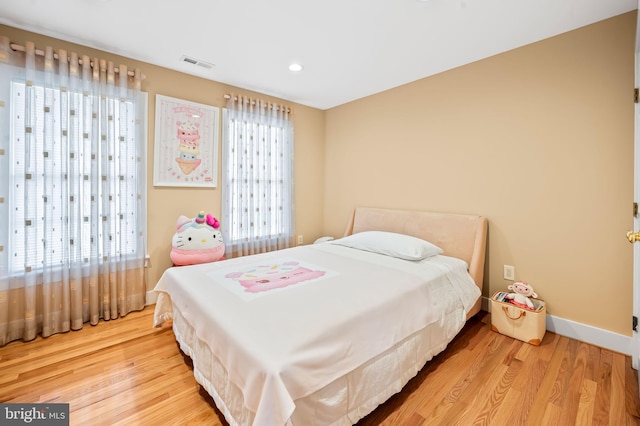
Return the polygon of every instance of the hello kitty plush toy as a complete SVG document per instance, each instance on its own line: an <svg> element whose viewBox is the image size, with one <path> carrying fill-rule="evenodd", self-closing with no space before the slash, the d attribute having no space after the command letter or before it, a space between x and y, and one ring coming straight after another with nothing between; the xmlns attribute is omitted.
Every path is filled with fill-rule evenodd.
<svg viewBox="0 0 640 426"><path fill-rule="evenodd" d="M177 230L172 239L172 249L170 255L172 261L175 266L180 266L206 263L221 260L225 252L225 248L221 231L219 230L220 224L216 218L209 214L206 215L201 211L196 218L191 219L185 216L180 216L177 221L176 226Z"/></svg>
<svg viewBox="0 0 640 426"><path fill-rule="evenodd" d="M523 308L531 310L535 310L534 303L529 299L538 297L534 290L532 286L525 282L516 282L513 284L508 286L508 289L513 292L508 294L504 297L512 303Z"/></svg>

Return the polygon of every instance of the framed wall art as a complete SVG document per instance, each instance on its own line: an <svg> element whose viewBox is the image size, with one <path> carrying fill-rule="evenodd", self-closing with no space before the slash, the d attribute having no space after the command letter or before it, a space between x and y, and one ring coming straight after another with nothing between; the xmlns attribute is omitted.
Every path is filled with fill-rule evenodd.
<svg viewBox="0 0 640 426"><path fill-rule="evenodd" d="M156 96L153 186L209 187L217 187L218 160L219 108L160 95Z"/></svg>

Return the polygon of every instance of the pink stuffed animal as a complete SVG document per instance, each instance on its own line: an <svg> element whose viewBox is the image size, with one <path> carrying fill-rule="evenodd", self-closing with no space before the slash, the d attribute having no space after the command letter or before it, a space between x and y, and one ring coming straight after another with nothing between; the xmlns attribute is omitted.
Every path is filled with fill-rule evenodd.
<svg viewBox="0 0 640 426"><path fill-rule="evenodd" d="M504 298L509 300L514 304L523 308L531 310L535 310L534 303L529 299L538 297L534 290L532 286L525 282L516 282L513 284L508 286L508 289L513 292L508 294Z"/></svg>
<svg viewBox="0 0 640 426"><path fill-rule="evenodd" d="M222 259L225 251L222 234L219 229L220 223L216 218L209 214L205 216L204 212L200 212L196 218L192 219L185 216L180 216L177 221L176 226L177 230L172 239L172 249L170 255L171 259L176 266L190 265L217 261Z"/></svg>

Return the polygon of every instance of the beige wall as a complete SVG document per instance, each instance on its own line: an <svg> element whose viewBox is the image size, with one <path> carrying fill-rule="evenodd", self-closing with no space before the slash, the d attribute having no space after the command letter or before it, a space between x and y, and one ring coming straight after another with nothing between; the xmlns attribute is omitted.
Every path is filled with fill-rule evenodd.
<svg viewBox="0 0 640 426"><path fill-rule="evenodd" d="M224 94L232 92L257 95L261 98L284 103L294 108L295 132L295 185L297 234L304 235L305 241L310 241L319 236L323 221L322 196L323 192L324 126L324 115L323 111L270 97L141 62L9 27L0 25L0 34L8 36L12 42L24 45L25 41L34 41L39 49L48 44L56 48L63 48L125 64L131 68L139 67L146 76L141 89L148 93L149 105L148 136L148 251L151 261L147 276L147 288L152 289L166 268L171 266L169 254L176 221L179 215L195 216L201 209L220 217L221 189L197 188L153 187L153 156L155 95L160 94L219 107L225 106ZM220 154L222 149L220 137Z"/></svg>
<svg viewBox="0 0 640 426"><path fill-rule="evenodd" d="M633 70L636 12L627 14L332 109L325 112L288 102L295 110L296 228L308 244L321 235L341 236L352 208L360 205L482 214L489 219L489 243L483 295L507 288L502 277L503 264L515 265L517 279L529 281L546 301L551 315L629 335L632 310L632 250L624 235L633 225L630 212L633 199ZM224 92L252 92L0 25L0 33L21 44L28 40L115 60L133 67L139 66L147 76L142 89L149 93L148 222L150 263L147 286L151 289L170 263L168 256L176 218L181 214L194 215L201 209L220 215L220 189L154 188L152 184L155 93L222 107Z"/></svg>
<svg viewBox="0 0 640 426"><path fill-rule="evenodd" d="M516 279L530 282L548 305L549 314L627 335L631 335L632 297L632 246L626 241L625 232L632 228L633 178L633 112L635 11L326 111L326 127L324 229L329 235L341 235L351 209L359 205L481 214L489 219L488 255L483 294L488 296L510 284L503 279L503 264L515 265Z"/></svg>

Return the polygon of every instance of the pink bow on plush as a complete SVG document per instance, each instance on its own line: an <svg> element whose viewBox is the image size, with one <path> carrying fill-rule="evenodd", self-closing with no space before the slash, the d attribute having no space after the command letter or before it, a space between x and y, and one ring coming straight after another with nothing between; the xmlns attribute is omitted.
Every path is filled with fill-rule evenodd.
<svg viewBox="0 0 640 426"><path fill-rule="evenodd" d="M218 229L220 225L219 221L214 217L210 214L207 214L206 216L206 220L207 224L211 226L215 229Z"/></svg>

